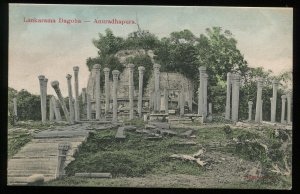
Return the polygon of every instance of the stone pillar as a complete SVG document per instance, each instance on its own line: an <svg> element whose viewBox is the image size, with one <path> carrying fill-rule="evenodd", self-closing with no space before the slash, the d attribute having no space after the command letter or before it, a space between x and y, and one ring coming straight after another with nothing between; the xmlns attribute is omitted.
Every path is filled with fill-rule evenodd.
<svg viewBox="0 0 300 194"><path fill-rule="evenodd" d="M237 122L238 120L239 101L239 95L240 79L240 75L238 74L233 74L232 77L232 108L232 121Z"/></svg>
<svg viewBox="0 0 300 194"><path fill-rule="evenodd" d="M43 84L44 91L43 96L44 94L43 101L44 99L43 105L44 103L44 108L45 120L47 120L47 86L48 80L49 79L45 78Z"/></svg>
<svg viewBox="0 0 300 194"><path fill-rule="evenodd" d="M282 101L281 116L281 123L284 124L285 122L285 111L286 97L287 99L286 95L282 95L281 97Z"/></svg>
<svg viewBox="0 0 300 194"><path fill-rule="evenodd" d="M262 91L263 83L263 79L259 77L257 80L257 91L256 106L255 121L255 122L260 123L261 121L261 114L262 98Z"/></svg>
<svg viewBox="0 0 300 194"><path fill-rule="evenodd" d="M70 145L66 143L59 143L58 148L59 153L58 154L58 164L56 172L56 178L63 178L61 177L65 176L65 169L64 171L65 163L66 159L68 150L70 149Z"/></svg>
<svg viewBox="0 0 300 194"><path fill-rule="evenodd" d="M57 81L52 81L51 84L55 91L58 97L59 101L64 113L66 120L70 123L71 123L68 110L67 109L66 105L64 101L64 99L61 93L61 91L59 87L59 82Z"/></svg>
<svg viewBox="0 0 300 194"><path fill-rule="evenodd" d="M155 96L153 90L151 93L150 91L149 98L149 108L150 112L152 110L154 110L154 98Z"/></svg>
<svg viewBox="0 0 300 194"><path fill-rule="evenodd" d="M69 74L67 74L66 79L67 77L68 89L69 103L70 119L70 123L73 124L74 124L74 115L75 117L74 112L73 98L72 91L71 80L72 76Z"/></svg>
<svg viewBox="0 0 300 194"><path fill-rule="evenodd" d="M91 98L89 94L86 94L87 109L87 120L90 120L91 118Z"/></svg>
<svg viewBox="0 0 300 194"><path fill-rule="evenodd" d="M143 66L139 66L138 68L139 74L139 89L138 104L138 112L140 119L142 116L142 106L143 90L143 79L145 68Z"/></svg>
<svg viewBox="0 0 300 194"><path fill-rule="evenodd" d="M198 96L198 113L199 115L203 115L203 87L202 74L206 73L206 67L202 66L201 66L198 68L199 72L199 81Z"/></svg>
<svg viewBox="0 0 300 194"><path fill-rule="evenodd" d="M49 121L54 121L54 109L56 109L56 106L55 108L53 104L52 97L49 101Z"/></svg>
<svg viewBox="0 0 300 194"><path fill-rule="evenodd" d="M226 101L225 115L225 119L228 119L229 121L230 117L230 107L231 91L231 73L229 73L231 72L227 73L227 86Z"/></svg>
<svg viewBox="0 0 300 194"><path fill-rule="evenodd" d="M270 117L271 117L272 117L273 105L273 98L271 96L270 101L270 106L271 104L270 113ZM270 121L271 119L273 118L270 118Z"/></svg>
<svg viewBox="0 0 300 194"><path fill-rule="evenodd" d="M96 81L95 88L96 86L95 90L95 94L96 106L95 105L96 109L96 120L100 120L101 114L101 101L100 94L101 96L100 87L100 66L99 64L95 64L93 67L93 68L95 72Z"/></svg>
<svg viewBox="0 0 300 194"><path fill-rule="evenodd" d="M277 95L277 91L279 82L275 80L274 79L272 83L273 87L273 93L271 107L271 122L275 123L276 121L276 107Z"/></svg>
<svg viewBox="0 0 300 194"><path fill-rule="evenodd" d="M44 104L45 100L44 99L45 95L44 94L44 82L45 76L43 75L39 75L38 77L40 85L40 91L41 107L41 111L42 121L43 123L46 122L46 113L45 108L46 110L46 104Z"/></svg>
<svg viewBox="0 0 300 194"><path fill-rule="evenodd" d="M250 101L248 103L248 121L251 121L252 119L252 109L253 103L254 102Z"/></svg>
<svg viewBox="0 0 300 194"><path fill-rule="evenodd" d="M202 94L203 96L203 108L202 106L203 116L206 117L207 115L207 89L208 75L205 73L202 74L203 86Z"/></svg>
<svg viewBox="0 0 300 194"><path fill-rule="evenodd" d="M260 117L260 121L263 121L263 100L261 100L261 104Z"/></svg>
<svg viewBox="0 0 300 194"><path fill-rule="evenodd" d="M154 76L155 82L154 86L155 90L154 89L155 93L154 91L155 98L154 103L154 110L155 112L159 112L160 110L160 100L161 102L160 95L160 87L159 89L160 81L160 67L162 67L158 64L154 64L153 66L154 70Z"/></svg>
<svg viewBox="0 0 300 194"><path fill-rule="evenodd" d="M109 111L110 107L110 95L109 88L110 90L109 79L109 75L110 69L106 67L106 68L103 69L105 78L105 115L107 115Z"/></svg>
<svg viewBox="0 0 300 194"><path fill-rule="evenodd" d="M134 64L128 64L128 66L127 66L129 70L129 79L128 83L129 87L129 118L131 121L134 117L134 100L133 102L134 94L134 83L133 76L134 68Z"/></svg>
<svg viewBox="0 0 300 194"><path fill-rule="evenodd" d="M209 113L211 116L212 112L212 103L209 103Z"/></svg>
<svg viewBox="0 0 300 194"><path fill-rule="evenodd" d="M57 121L61 121L61 117L59 104L57 102L55 96L52 96L50 100L52 103L53 108L55 117L56 122Z"/></svg>
<svg viewBox="0 0 300 194"><path fill-rule="evenodd" d="M82 88L82 103L85 104L86 102L86 94L87 96L86 92L86 88Z"/></svg>
<svg viewBox="0 0 300 194"><path fill-rule="evenodd" d="M184 108L185 102L184 93L184 89L183 86L180 92L180 96L179 100L180 106L180 116L182 117L184 114Z"/></svg>
<svg viewBox="0 0 300 194"><path fill-rule="evenodd" d="M169 97L168 96L168 91L165 87L164 92L164 98L165 110L165 114L168 114L169 113L168 109L169 111L168 106L169 106L168 101Z"/></svg>
<svg viewBox="0 0 300 194"><path fill-rule="evenodd" d="M287 123L290 124L291 124L291 107L292 93L290 90L286 95L287 97Z"/></svg>
<svg viewBox="0 0 300 194"><path fill-rule="evenodd" d="M79 85L78 76L79 68L78 66L74 66L73 68L74 74L74 80L75 96L75 121L80 121L80 114L79 99Z"/></svg>
<svg viewBox="0 0 300 194"><path fill-rule="evenodd" d="M16 118L18 116L17 111L17 100L15 96L13 99L14 115Z"/></svg>
<svg viewBox="0 0 300 194"><path fill-rule="evenodd" d="M114 70L112 71L113 77L113 115L112 122L116 123L118 121L117 114L118 105L117 102L117 93L118 81L118 77L120 73L118 70Z"/></svg>

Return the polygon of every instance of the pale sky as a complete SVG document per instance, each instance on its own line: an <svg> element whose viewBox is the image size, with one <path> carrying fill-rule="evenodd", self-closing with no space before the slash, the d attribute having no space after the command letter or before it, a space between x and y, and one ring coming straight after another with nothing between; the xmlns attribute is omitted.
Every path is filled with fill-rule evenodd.
<svg viewBox="0 0 300 194"><path fill-rule="evenodd" d="M198 36L204 32L206 28L218 26L231 31L238 43L238 47L251 67L261 66L272 71L277 74L283 71L292 69L293 49L293 8L252 8L208 7L158 6L124 6L72 5L49 5L27 4L10 4L9 9L9 86L18 90L25 89L34 94L39 94L39 86L38 75L45 75L48 79L48 94L54 94L54 89L49 85L52 80L59 80L63 96L67 96L67 83L66 76L69 72L73 76L73 66L79 66L79 89L86 87L89 73L86 64L86 58L97 56L97 50L92 43L92 39L98 38L98 33L105 33L105 28L110 28L116 36L126 37L129 33L137 30L137 25L96 24L91 22L78 24L44 23L25 23L23 18L30 18L45 19L49 18L80 19L81 21L99 19L135 20L137 14L139 22L141 28L147 30L161 38L167 36L172 32L188 29ZM74 81L72 77L72 85Z"/></svg>

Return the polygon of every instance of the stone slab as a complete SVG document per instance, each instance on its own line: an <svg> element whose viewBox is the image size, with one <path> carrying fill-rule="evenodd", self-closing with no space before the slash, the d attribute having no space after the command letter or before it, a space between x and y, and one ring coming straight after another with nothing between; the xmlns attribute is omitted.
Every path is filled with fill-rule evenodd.
<svg viewBox="0 0 300 194"><path fill-rule="evenodd" d="M125 139L126 137L124 133L124 127L119 127L115 136L116 139Z"/></svg>

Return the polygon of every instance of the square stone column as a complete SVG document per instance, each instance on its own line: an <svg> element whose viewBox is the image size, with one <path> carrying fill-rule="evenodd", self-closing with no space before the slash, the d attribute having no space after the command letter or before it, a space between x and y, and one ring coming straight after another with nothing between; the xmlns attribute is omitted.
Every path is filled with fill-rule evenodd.
<svg viewBox="0 0 300 194"><path fill-rule="evenodd" d="M93 69L95 72L96 82L95 87L95 91L96 107L95 105L96 109L96 120L100 120L101 114L101 98L100 81L100 66L99 64L95 64L93 67Z"/></svg>
<svg viewBox="0 0 300 194"><path fill-rule="evenodd" d="M206 67L202 66L201 66L198 68L199 72L199 81L198 96L198 113L199 115L203 115L203 99L204 101L203 96L203 86L202 75L206 73Z"/></svg>
<svg viewBox="0 0 300 194"><path fill-rule="evenodd" d="M139 66L138 68L139 74L139 89L138 104L138 112L140 119L142 116L142 106L143 90L143 79L145 68L143 66Z"/></svg>
<svg viewBox="0 0 300 194"><path fill-rule="evenodd" d="M276 121L276 108L277 94L278 86L279 82L277 80L273 80L272 84L273 86L273 93L271 107L271 122L275 123Z"/></svg>
<svg viewBox="0 0 300 194"><path fill-rule="evenodd" d="M52 81L51 84L51 85L55 91L57 95L62 108L66 119L69 123L71 123L68 110L67 109L66 105L64 101L64 99L61 93L61 91L59 87L59 82L55 80L56 81Z"/></svg>
<svg viewBox="0 0 300 194"><path fill-rule="evenodd" d="M91 99L90 94L86 94L86 98L87 106L86 105L87 109L87 120L91 120Z"/></svg>
<svg viewBox="0 0 300 194"><path fill-rule="evenodd" d="M112 122L115 123L118 121L117 114L118 109L117 98L117 91L118 83L118 79L120 72L118 70L114 70L112 71L113 77L113 115Z"/></svg>
<svg viewBox="0 0 300 194"><path fill-rule="evenodd" d="M207 100L207 89L208 75L205 73L202 74L203 88L202 92L203 98L203 104L202 108L204 119L207 115L207 105L208 107Z"/></svg>
<svg viewBox="0 0 300 194"><path fill-rule="evenodd" d="M233 74L232 77L232 121L237 122L238 120L239 103L239 95L240 79L240 75L238 74Z"/></svg>
<svg viewBox="0 0 300 194"><path fill-rule="evenodd" d="M75 96L75 121L80 121L80 114L79 99L79 83L78 78L79 68L78 66L74 66L73 68L74 74L74 80Z"/></svg>
<svg viewBox="0 0 300 194"><path fill-rule="evenodd" d="M74 121L75 115L73 101L72 89L71 80L72 76L69 74L67 74L66 79L67 77L68 88L69 102L70 118L70 123L73 124L74 124Z"/></svg>
<svg viewBox="0 0 300 194"><path fill-rule="evenodd" d="M231 102L230 104L231 94L231 73L229 73L231 72L227 73L227 85L226 100L225 116L225 119L228 119L229 121L230 117L230 108Z"/></svg>
<svg viewBox="0 0 300 194"><path fill-rule="evenodd" d="M44 88L44 82L45 76L43 75L39 75L38 77L40 85L40 91L41 107L41 115L43 124L45 121L46 123L46 104L44 104L45 102L44 97L45 99L44 91L45 93Z"/></svg>
<svg viewBox="0 0 300 194"><path fill-rule="evenodd" d="M292 93L290 90L289 93L288 91L286 95L287 97L287 124L291 124L291 105L292 97Z"/></svg>
<svg viewBox="0 0 300 194"><path fill-rule="evenodd" d="M168 91L165 87L164 92L164 100L165 110L165 114L168 114L169 112L169 108L168 110L169 106L168 108L169 104L168 105L169 98Z"/></svg>
<svg viewBox="0 0 300 194"><path fill-rule="evenodd" d="M185 106L185 101L184 90L183 85L180 92L179 104L180 102L180 116L183 117L184 115L184 106L185 108L184 104Z"/></svg>
<svg viewBox="0 0 300 194"><path fill-rule="evenodd" d="M160 103L161 99L160 94L160 67L162 67L158 64L154 64L153 66L154 70L154 81L155 79L154 88L155 93L154 108L154 112L160 112Z"/></svg>
<svg viewBox="0 0 300 194"><path fill-rule="evenodd" d="M17 99L15 96L13 99L14 115L16 118L18 116L17 111Z"/></svg>
<svg viewBox="0 0 300 194"><path fill-rule="evenodd" d="M261 104L260 117L260 121L263 121L263 100L261 100Z"/></svg>
<svg viewBox="0 0 300 194"><path fill-rule="evenodd" d="M257 80L257 91L256 106L255 121L255 122L260 123L261 121L261 115L262 99L262 94L263 82L263 78L259 77Z"/></svg>
<svg viewBox="0 0 300 194"><path fill-rule="evenodd" d="M134 104L133 100L134 96L134 83L133 76L134 68L134 64L128 64L127 67L129 70L129 78L128 82L129 88L129 118L131 121L134 117Z"/></svg>
<svg viewBox="0 0 300 194"><path fill-rule="evenodd" d="M212 103L210 103L208 104L209 108L209 113L211 116L212 112Z"/></svg>
<svg viewBox="0 0 300 194"><path fill-rule="evenodd" d="M286 99L287 98L286 95L282 95L281 97L282 101L281 116L281 123L283 124L287 123L285 121L285 113Z"/></svg>
<svg viewBox="0 0 300 194"><path fill-rule="evenodd" d="M251 121L252 119L252 109L253 103L254 102L250 101L248 103L248 121Z"/></svg>
<svg viewBox="0 0 300 194"><path fill-rule="evenodd" d="M56 106L55 108L53 104L52 97L49 101L49 121L54 121L54 109L56 109Z"/></svg>
<svg viewBox="0 0 300 194"><path fill-rule="evenodd" d="M110 90L109 79L109 75L110 69L106 67L106 68L103 69L105 78L105 115L107 115L109 111L110 107L110 93L109 88Z"/></svg>

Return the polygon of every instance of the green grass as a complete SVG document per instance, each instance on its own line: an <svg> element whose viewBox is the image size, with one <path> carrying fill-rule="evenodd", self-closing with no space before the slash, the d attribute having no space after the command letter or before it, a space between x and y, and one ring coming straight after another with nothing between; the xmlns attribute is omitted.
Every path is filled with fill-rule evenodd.
<svg viewBox="0 0 300 194"><path fill-rule="evenodd" d="M32 135L25 131L17 131L19 132L13 131L9 131L8 134L8 159L9 159L15 154L26 144L32 139Z"/></svg>

